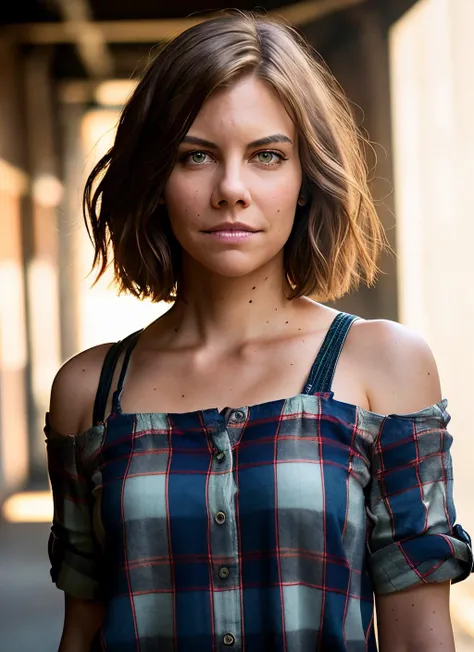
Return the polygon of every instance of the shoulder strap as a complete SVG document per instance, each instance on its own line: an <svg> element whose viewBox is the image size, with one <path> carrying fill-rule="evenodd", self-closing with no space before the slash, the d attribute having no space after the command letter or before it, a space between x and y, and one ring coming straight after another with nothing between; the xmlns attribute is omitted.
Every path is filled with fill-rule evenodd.
<svg viewBox="0 0 474 652"><path fill-rule="evenodd" d="M126 373L127 372L132 352L137 342L139 334L143 331L140 330L127 337L124 341L125 354L116 390L117 395L120 395L123 389Z"/></svg>
<svg viewBox="0 0 474 652"><path fill-rule="evenodd" d="M108 397L109 395L116 366L120 356L130 339L137 335L142 331L137 331L123 340L117 342L111 346L106 355L103 364L100 377L93 410L93 426L104 420Z"/></svg>
<svg viewBox="0 0 474 652"><path fill-rule="evenodd" d="M323 393L331 391L333 379L335 374L336 367L349 331L354 321L359 318L353 315L341 312L334 319L326 335L310 372L304 391L307 394Z"/></svg>

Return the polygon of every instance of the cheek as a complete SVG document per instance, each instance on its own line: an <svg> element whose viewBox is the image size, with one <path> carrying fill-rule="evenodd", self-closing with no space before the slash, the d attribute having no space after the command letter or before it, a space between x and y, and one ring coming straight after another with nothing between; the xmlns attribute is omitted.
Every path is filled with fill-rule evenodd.
<svg viewBox="0 0 474 652"><path fill-rule="evenodd" d="M275 216L275 212L281 220L289 217L293 218L301 188L302 178L302 171L298 168L289 170L287 174L281 176L272 183L264 192L264 194L259 193L260 199L263 203L267 213Z"/></svg>
<svg viewBox="0 0 474 652"><path fill-rule="evenodd" d="M176 205L184 204L191 205L197 201L202 194L199 184L183 183L175 182L169 189L165 195L172 204Z"/></svg>
<svg viewBox="0 0 474 652"><path fill-rule="evenodd" d="M262 206L262 210L265 215L271 230L277 233L290 233L295 217L298 196L297 192L285 190L281 190L269 194L264 200Z"/></svg>
<svg viewBox="0 0 474 652"><path fill-rule="evenodd" d="M188 181L184 184L178 176L169 178L164 191L164 197L168 212L169 217L173 230L179 230L186 229L186 226L199 222L204 208L205 194L198 184L193 184Z"/></svg>

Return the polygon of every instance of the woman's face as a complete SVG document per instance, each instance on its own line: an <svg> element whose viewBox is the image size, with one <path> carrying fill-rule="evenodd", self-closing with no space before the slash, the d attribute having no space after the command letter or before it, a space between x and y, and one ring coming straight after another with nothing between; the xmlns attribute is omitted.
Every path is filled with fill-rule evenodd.
<svg viewBox="0 0 474 652"><path fill-rule="evenodd" d="M297 202L302 181L302 172L299 158L296 128L274 90L259 79L251 76L226 89L220 89L207 100L179 147L177 162L165 186L164 197L173 231L186 256L216 274L232 277L246 276L282 254L283 248L292 230Z"/></svg>

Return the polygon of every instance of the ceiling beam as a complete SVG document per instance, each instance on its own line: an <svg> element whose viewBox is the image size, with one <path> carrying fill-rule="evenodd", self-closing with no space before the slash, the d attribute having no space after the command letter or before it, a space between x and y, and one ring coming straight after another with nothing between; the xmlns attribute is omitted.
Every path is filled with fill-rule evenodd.
<svg viewBox="0 0 474 652"><path fill-rule="evenodd" d="M307 0L285 6L275 10L269 11L269 15L282 16L291 23L296 26L301 26L321 19L331 14L345 10L362 4L368 0Z"/></svg>
<svg viewBox="0 0 474 652"><path fill-rule="evenodd" d="M63 22L58 24L68 36L68 42L74 43L81 61L89 76L96 79L103 79L112 76L114 71L113 60L99 23L94 22L88 0L55 0L58 9Z"/></svg>
<svg viewBox="0 0 474 652"><path fill-rule="evenodd" d="M67 20L62 23L34 23L6 27L2 31L16 41L22 43L46 44L77 43L84 61L91 60L91 66L107 66L107 63L97 63L100 58L111 59L105 47L105 43L155 43L168 40L190 27L210 19L214 16L207 13L206 17L197 17L178 19L105 21L77 20ZM368 0L307 0L284 6L267 13L271 16L281 16L294 25L299 27L337 12L362 4ZM77 3L84 4L84 0L57 0L62 6L67 7ZM88 31L89 35L84 34Z"/></svg>

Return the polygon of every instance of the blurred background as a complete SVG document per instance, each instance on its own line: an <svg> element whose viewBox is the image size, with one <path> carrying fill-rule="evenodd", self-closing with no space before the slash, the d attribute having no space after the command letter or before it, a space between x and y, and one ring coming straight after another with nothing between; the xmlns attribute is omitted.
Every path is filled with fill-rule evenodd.
<svg viewBox="0 0 474 652"><path fill-rule="evenodd" d="M88 275L93 253L81 217L81 194L86 175L112 142L119 112L157 45L229 4L220 0L173 0L25 0L1 6L0 12L0 652L49 652L57 649L63 616L63 597L50 583L46 547L52 508L45 463L43 423L52 381L61 363L84 348L127 335L157 317L165 307L116 296L108 276L92 289ZM327 62L353 103L356 118L375 144L375 154L368 153L370 167L375 165L372 187L395 256L385 256L381 262L383 273L375 288L354 293L337 306L365 317L397 319L423 334L435 353L452 418L451 430L454 435L455 495L459 521L474 534L472 405L474 368L473 216L471 195L474 187L474 0L263 0L258 7L283 16L299 27ZM459 652L474 651L474 579L452 588L452 609ZM252 1L236 0L235 6L245 10L257 7Z"/></svg>

